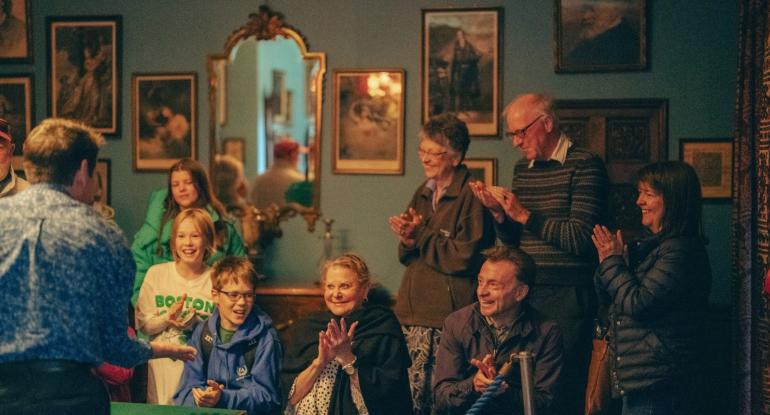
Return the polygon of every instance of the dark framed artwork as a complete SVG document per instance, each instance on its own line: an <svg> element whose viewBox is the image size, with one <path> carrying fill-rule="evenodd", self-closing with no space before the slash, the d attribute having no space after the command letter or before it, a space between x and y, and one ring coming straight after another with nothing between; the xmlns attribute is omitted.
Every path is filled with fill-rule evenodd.
<svg viewBox="0 0 770 415"><path fill-rule="evenodd" d="M555 0L555 72L595 72L618 71L637 71L647 69L647 17L646 0Z"/></svg>
<svg viewBox="0 0 770 415"><path fill-rule="evenodd" d="M337 174L404 174L404 101L405 71L401 69L338 69L334 71L333 142L333 172Z"/></svg>
<svg viewBox="0 0 770 415"><path fill-rule="evenodd" d="M32 63L32 27L30 7L30 0L0 0L0 15L2 19L2 23L0 23L0 63Z"/></svg>
<svg viewBox="0 0 770 415"><path fill-rule="evenodd" d="M111 160L100 158L97 161L96 167L94 171L94 175L97 181L97 193L94 199L97 202L101 202L107 205L111 205Z"/></svg>
<svg viewBox="0 0 770 415"><path fill-rule="evenodd" d="M473 179L484 182L488 186L497 186L497 159L493 158L466 158L463 162L468 169Z"/></svg>
<svg viewBox="0 0 770 415"><path fill-rule="evenodd" d="M422 123L434 115L451 112L467 123L471 136L499 138L500 102L501 80L502 8L474 8L470 9L435 9L422 11Z"/></svg>
<svg viewBox="0 0 770 415"><path fill-rule="evenodd" d="M732 195L732 188L733 142L728 139L681 139L679 143L680 147L680 160L689 164L695 169L700 181L703 199L730 199Z"/></svg>
<svg viewBox="0 0 770 415"><path fill-rule="evenodd" d="M609 100L556 100L555 105L561 129L577 145L598 155L604 160L610 181L609 197L608 199L610 216L608 224L613 229L622 229L627 241L642 234L644 230L641 224L641 212L635 203L637 190L636 175L640 168L650 163L667 159L668 131L668 101L664 99L613 99Z"/></svg>
<svg viewBox="0 0 770 415"><path fill-rule="evenodd" d="M104 17L47 17L48 45L49 91L49 114L53 117L70 118L84 123L106 135L116 135L120 130L120 96L121 16L106 16Z"/></svg>
<svg viewBox="0 0 770 415"><path fill-rule="evenodd" d="M12 163L15 169L22 169L22 154L23 144L32 128L34 124L34 110L32 97L33 81L33 76L30 74L22 75L8 75L0 76L0 117L7 120L11 128L11 134L15 145Z"/></svg>
<svg viewBox="0 0 770 415"><path fill-rule="evenodd" d="M245 163L245 139L242 137L229 137L223 139L222 146L222 154L228 155L238 160L242 163Z"/></svg>
<svg viewBox="0 0 770 415"><path fill-rule="evenodd" d="M197 158L197 77L196 73L149 73L147 74L133 74L132 79L132 121L133 165L135 170L166 170L182 158Z"/></svg>

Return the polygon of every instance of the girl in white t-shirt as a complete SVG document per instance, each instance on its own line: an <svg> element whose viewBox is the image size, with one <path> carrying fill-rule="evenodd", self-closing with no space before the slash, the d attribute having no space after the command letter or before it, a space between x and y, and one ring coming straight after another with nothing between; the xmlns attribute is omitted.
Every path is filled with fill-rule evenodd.
<svg viewBox="0 0 770 415"><path fill-rule="evenodd" d="M148 270L136 304L136 327L152 340L186 344L194 326L213 312L214 307L209 269L205 262L215 250L215 229L211 217L204 209L190 208L179 213L175 218L172 225L170 245L175 261L154 265ZM166 358L150 360L148 364L148 382L147 399L148 403L173 405L173 396L180 380L184 365L182 361L176 361Z"/></svg>

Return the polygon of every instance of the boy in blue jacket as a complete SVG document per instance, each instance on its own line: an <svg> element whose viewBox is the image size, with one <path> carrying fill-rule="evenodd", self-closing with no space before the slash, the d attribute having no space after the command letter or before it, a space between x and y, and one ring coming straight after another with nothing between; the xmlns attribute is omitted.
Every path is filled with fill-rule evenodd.
<svg viewBox="0 0 770 415"><path fill-rule="evenodd" d="M216 304L215 312L195 329L188 344L198 351L197 358L186 363L174 401L176 405L192 407L211 407L246 410L250 415L275 413L281 405L279 378L282 353L277 333L272 326L270 317L254 305L257 275L248 259L237 257L226 257L214 265L211 272L213 298Z"/></svg>

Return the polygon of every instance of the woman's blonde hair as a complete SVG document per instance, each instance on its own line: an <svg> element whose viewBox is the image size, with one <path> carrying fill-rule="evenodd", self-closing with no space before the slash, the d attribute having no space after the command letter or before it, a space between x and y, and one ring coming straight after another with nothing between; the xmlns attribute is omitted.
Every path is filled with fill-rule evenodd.
<svg viewBox="0 0 770 415"><path fill-rule="evenodd" d="M188 208L176 215L172 224L170 244L171 252L174 260L179 260L176 247L176 237L179 227L184 220L191 219L195 227L202 235L206 241L206 245L203 260L206 261L213 255L216 249L215 230L214 224L209 214L206 210L197 208Z"/></svg>
<svg viewBox="0 0 770 415"><path fill-rule="evenodd" d="M339 267L348 269L352 271L356 274L358 283L363 287L367 288L367 291L372 285L372 278L368 267L363 259L357 255L352 253L346 253L323 263L320 272L322 286L329 270L333 267Z"/></svg>

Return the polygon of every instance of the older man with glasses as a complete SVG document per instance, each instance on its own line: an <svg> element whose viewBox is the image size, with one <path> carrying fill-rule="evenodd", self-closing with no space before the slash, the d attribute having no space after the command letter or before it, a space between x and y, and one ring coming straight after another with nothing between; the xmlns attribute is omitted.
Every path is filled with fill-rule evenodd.
<svg viewBox="0 0 770 415"><path fill-rule="evenodd" d="M603 162L599 157L575 145L560 129L551 98L540 94L526 94L518 97L505 107L504 114L508 130L506 134L521 151L523 156L515 165L511 191L478 183L471 184L475 195L493 215L498 236L506 245L519 247L533 257L538 267L538 282L531 292L531 304L557 322L564 336L565 356L563 409L557 413L568 415L582 413L587 370L591 351L592 325L596 312L596 297L592 282L593 271L596 267L596 250L592 247L591 234L593 226L605 219L608 184L607 172Z"/></svg>

